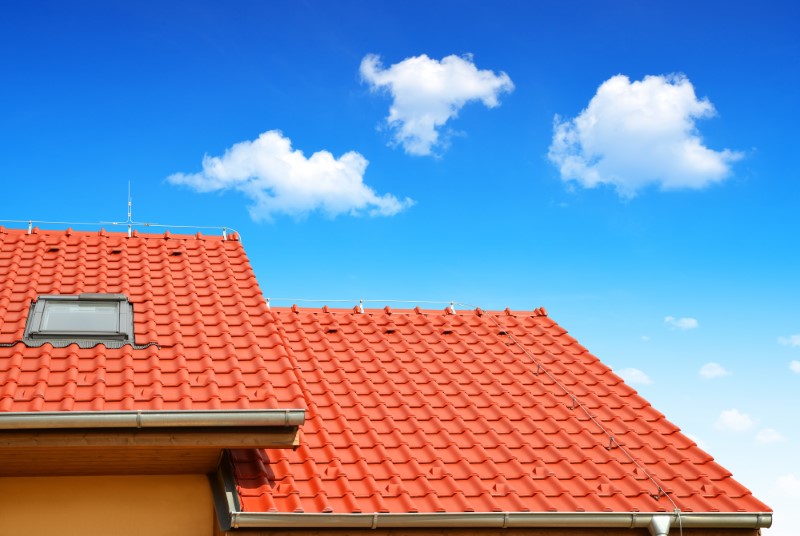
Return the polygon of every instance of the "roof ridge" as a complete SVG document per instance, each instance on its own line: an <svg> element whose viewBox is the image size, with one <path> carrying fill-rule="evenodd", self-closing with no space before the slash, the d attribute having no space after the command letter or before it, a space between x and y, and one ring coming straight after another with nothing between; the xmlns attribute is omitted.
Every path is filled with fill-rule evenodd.
<svg viewBox="0 0 800 536"><path fill-rule="evenodd" d="M357 300L355 307L331 307L326 304L319 307L303 307L294 303L290 306L281 306L277 307L270 305L270 310L278 313L287 312L296 313L351 314L384 314L389 316L397 314L404 315L429 315L482 316L488 314L522 317L548 317L547 310L543 307L538 307L532 310L511 309L507 308L500 310L483 309L479 307L464 309L451 310L447 308L441 309L423 309L418 306L411 308L393 308L388 305L381 307L364 307L363 312L358 309ZM348 302L348 300L329 300L339 302ZM319 303L325 303L325 300L320 300ZM412 300L407 303L417 303ZM271 298L267 298L268 304ZM389 303L393 300L385 300ZM368 300L377 302L378 300Z"/></svg>
<svg viewBox="0 0 800 536"><path fill-rule="evenodd" d="M193 234L183 233L176 233L166 230L162 233L143 233L136 229L132 229L130 237L126 231L109 231L102 227L97 230L76 230L70 227L63 229L42 229L37 226L32 226L27 229L10 228L0 225L0 235L22 236L27 235L52 236L92 236L111 237L134 238L143 238L148 239L153 238L174 239L179 240L194 239L203 240L207 239L214 240L219 240L242 241L237 231L227 232L225 236L213 234L204 234L199 231Z"/></svg>

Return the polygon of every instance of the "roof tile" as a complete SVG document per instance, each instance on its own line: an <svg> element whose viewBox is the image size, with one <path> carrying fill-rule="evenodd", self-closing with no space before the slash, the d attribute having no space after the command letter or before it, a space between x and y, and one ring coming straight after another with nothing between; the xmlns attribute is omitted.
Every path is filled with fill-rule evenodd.
<svg viewBox="0 0 800 536"><path fill-rule="evenodd" d="M424 312L391 309L391 316L382 311L296 310L275 310L271 313L286 328L289 355L307 380L304 396L320 410L310 415L306 427L330 432L323 444L317 436L305 435L306 450L285 454L289 469L328 459L351 459L336 468L336 481L353 493L348 503L328 501L331 511L431 512L442 511L671 511L667 499L654 500L658 488L647 475L655 476L682 509L708 510L713 499L703 495L702 486L712 484L737 495L737 503L758 512L767 508L723 472L707 478L707 455L563 330L546 316ZM260 510L268 504L245 497L249 509ZM292 505L272 497L279 511L287 511ZM614 445L598 424L612 432L619 443ZM376 510L373 497L382 497L382 506ZM310 502L304 504L305 512L316 511ZM729 505L716 509L735 512ZM306 486L320 485L304 479Z"/></svg>
<svg viewBox="0 0 800 536"><path fill-rule="evenodd" d="M280 371L268 372L261 357L269 352L285 355L275 323L261 324L256 330L250 320L263 318L264 302L240 242L213 237L145 235L129 238L123 235L54 231L38 231L30 236L24 231L0 230L0 306L0 344L13 345L0 353L0 409L4 411L147 409L187 408L208 409L224 404L239 407L279 407L279 400L302 400L292 365L285 364L289 379ZM28 349L21 342L30 302L41 294L74 294L88 292L126 293L133 304L136 343L156 342L159 347L133 351L130 346L115 350L99 345L91 349L41 347ZM259 387L268 396L254 404L246 397ZM252 373L248 375L229 375L234 368ZM205 362L205 368L198 368L196 362ZM180 257L170 254L181 250Z"/></svg>

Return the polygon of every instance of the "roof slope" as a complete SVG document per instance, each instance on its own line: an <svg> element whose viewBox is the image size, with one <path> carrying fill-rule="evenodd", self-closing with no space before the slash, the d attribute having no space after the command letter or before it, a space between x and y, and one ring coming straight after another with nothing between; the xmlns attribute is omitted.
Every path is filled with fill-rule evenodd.
<svg viewBox="0 0 800 536"><path fill-rule="evenodd" d="M241 450L232 454L242 510L249 512L482 512L673 511L672 502L657 492L660 485L682 511L761 512L770 510L540 310L524 313L407 311L268 310L239 240L218 237L97 233L0 229L0 411L30 411L307 408L299 450ZM97 293L125 293L133 304L136 343L145 347L28 347L21 341L31 301L41 294Z"/></svg>
<svg viewBox="0 0 800 536"><path fill-rule="evenodd" d="M0 411L33 411L211 409L267 409L279 407L302 407L303 399L296 385L296 376L275 325L266 317L267 308L241 243L235 236L224 241L222 237L161 235L126 235L115 233L34 230L32 234L0 227ZM136 344L156 343L143 349L71 346L58 349L49 344L36 348L21 344L30 303L41 294L122 293L133 303ZM265 356L272 362L267 373Z"/></svg>
<svg viewBox="0 0 800 536"><path fill-rule="evenodd" d="M452 315L449 311L391 310L370 311L275 309L268 316L279 329L297 369L308 409L298 451L233 451L234 464L243 511L327 513L490 512L589 512L672 511L676 506L685 512L757 512L770 511L716 462L539 309L528 313L468 311ZM674 502L659 493L659 485Z"/></svg>

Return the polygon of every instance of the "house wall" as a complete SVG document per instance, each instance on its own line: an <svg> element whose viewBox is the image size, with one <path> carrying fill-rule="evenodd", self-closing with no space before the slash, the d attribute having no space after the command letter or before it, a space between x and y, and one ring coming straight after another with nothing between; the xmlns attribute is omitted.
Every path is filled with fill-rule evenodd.
<svg viewBox="0 0 800 536"><path fill-rule="evenodd" d="M212 497L207 477L203 475L161 475L157 476L87 476L65 477L0 477L0 534L80 536L113 534L119 536L213 536L215 524Z"/></svg>

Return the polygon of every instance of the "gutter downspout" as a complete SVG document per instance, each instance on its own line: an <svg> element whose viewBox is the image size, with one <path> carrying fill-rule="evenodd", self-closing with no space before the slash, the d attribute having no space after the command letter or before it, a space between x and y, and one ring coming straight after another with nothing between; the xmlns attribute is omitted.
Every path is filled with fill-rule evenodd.
<svg viewBox="0 0 800 536"><path fill-rule="evenodd" d="M668 536L670 530L671 524L670 516L666 515L653 515L647 528L652 536Z"/></svg>
<svg viewBox="0 0 800 536"><path fill-rule="evenodd" d="M219 531L223 533L232 528L232 513L241 510L238 492L233 474L233 469L229 451L225 450L222 455L219 466L216 472L208 475L211 488Z"/></svg>

